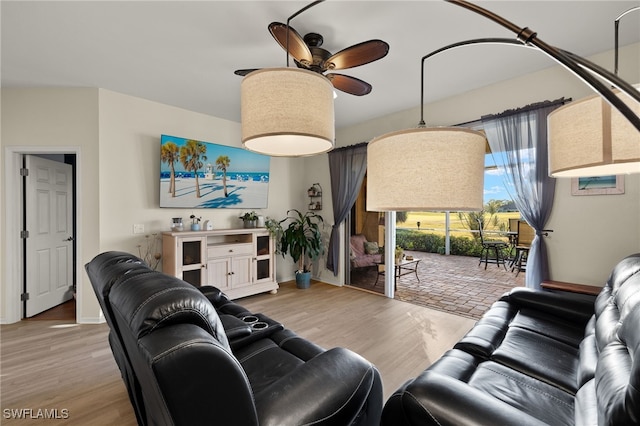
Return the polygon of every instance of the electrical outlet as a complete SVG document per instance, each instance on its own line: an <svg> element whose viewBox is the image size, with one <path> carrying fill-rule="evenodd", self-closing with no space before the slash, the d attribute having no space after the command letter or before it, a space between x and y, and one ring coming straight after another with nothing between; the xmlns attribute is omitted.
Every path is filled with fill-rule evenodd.
<svg viewBox="0 0 640 426"><path fill-rule="evenodd" d="M135 234L139 234L144 233L144 224L134 224L133 227L133 233Z"/></svg>

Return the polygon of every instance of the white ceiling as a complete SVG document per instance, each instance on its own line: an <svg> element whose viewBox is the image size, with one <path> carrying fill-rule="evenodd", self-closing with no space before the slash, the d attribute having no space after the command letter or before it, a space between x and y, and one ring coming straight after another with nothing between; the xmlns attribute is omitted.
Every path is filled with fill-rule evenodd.
<svg viewBox="0 0 640 426"><path fill-rule="evenodd" d="M285 54L266 28L271 21L286 22L287 18L312 1L1 1L1 82L3 87L99 87L235 121L240 121L239 92L241 79L232 72L241 68L279 67L286 64ZM450 43L481 37L514 37L506 29L474 13L443 1L352 1L328 0L309 9L292 20L291 24L301 35L316 31L324 36L324 48L333 53L365 40L379 38L391 44L388 56L379 61L341 72L365 80L374 86L371 94L358 97L339 92L335 103L337 128L418 106L420 98L420 57ZM640 1L539 1L514 0L475 2L521 27L530 27L547 43L583 56L613 49L614 21L622 12L639 5ZM426 62L426 102L442 98L553 65L542 53L509 46L478 45L452 50ZM640 41L640 12L624 16L620 28L621 46ZM601 64L611 70L614 64Z"/></svg>

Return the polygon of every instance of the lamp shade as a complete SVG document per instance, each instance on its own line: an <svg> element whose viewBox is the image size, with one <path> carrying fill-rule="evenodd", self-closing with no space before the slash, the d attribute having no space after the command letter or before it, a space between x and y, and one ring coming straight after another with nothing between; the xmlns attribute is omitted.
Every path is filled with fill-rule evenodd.
<svg viewBox="0 0 640 426"><path fill-rule="evenodd" d="M640 133L618 110L614 109L600 96L596 95L576 101L555 110L548 115L549 172L552 177L576 177L614 175L632 173L640 173ZM640 104L619 91L616 95L633 109L636 115L640 115Z"/></svg>
<svg viewBox="0 0 640 426"><path fill-rule="evenodd" d="M247 75L241 83L241 121L243 146L248 150L272 156L307 156L329 151L334 147L335 131L333 95L333 87L327 78L315 72L293 68L272 68L254 71Z"/></svg>
<svg viewBox="0 0 640 426"><path fill-rule="evenodd" d="M481 210L483 206L485 137L482 133L468 129L445 127L439 128L417 128L390 133L376 138L369 142L367 152L367 211L462 211Z"/></svg>

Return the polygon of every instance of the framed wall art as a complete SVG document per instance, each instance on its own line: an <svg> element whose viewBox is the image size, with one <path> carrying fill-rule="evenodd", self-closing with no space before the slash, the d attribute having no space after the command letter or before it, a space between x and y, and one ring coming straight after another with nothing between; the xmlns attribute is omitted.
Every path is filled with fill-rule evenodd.
<svg viewBox="0 0 640 426"><path fill-rule="evenodd" d="M608 176L600 176L588 177L572 178L571 187L571 191L572 195L605 195L624 194L624 175L610 175Z"/></svg>
<svg viewBox="0 0 640 426"><path fill-rule="evenodd" d="M160 145L160 207L171 208L230 208L251 209L266 208L268 199L270 156L255 153L239 148L161 134Z"/></svg>

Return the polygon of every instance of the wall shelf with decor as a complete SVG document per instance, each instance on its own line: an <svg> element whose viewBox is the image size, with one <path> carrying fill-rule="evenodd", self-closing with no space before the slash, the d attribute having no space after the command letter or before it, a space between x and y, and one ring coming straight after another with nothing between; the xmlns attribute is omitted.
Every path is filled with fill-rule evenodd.
<svg viewBox="0 0 640 426"><path fill-rule="evenodd" d="M308 210L313 211L317 211L322 210L322 188L319 183L314 183L307 191L307 193L309 200Z"/></svg>
<svg viewBox="0 0 640 426"><path fill-rule="evenodd" d="M275 279L275 247L273 239L265 228L243 229L224 229L208 231L163 232L163 272L177 277L197 286L211 285L217 287L233 299L269 291L275 293L279 287Z"/></svg>

